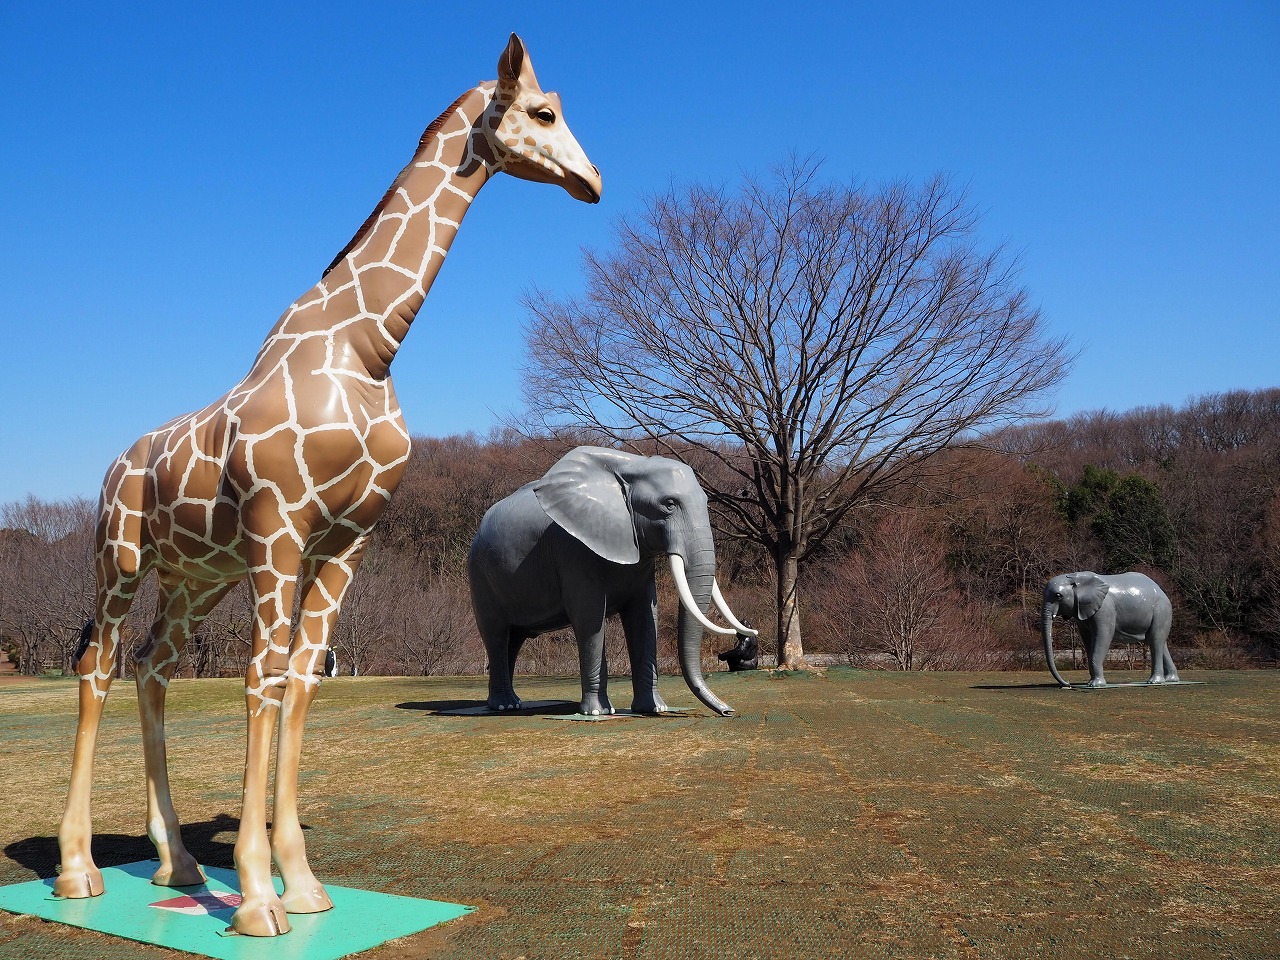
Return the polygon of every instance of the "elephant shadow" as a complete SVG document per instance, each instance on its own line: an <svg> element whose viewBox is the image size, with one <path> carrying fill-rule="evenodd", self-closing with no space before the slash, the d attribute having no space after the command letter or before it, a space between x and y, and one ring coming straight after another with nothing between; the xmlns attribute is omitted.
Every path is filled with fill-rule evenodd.
<svg viewBox="0 0 1280 960"><path fill-rule="evenodd" d="M1052 689L1061 689L1056 682L1038 682L1036 683L1001 684L980 684L971 686L970 689L979 690L1004 691Z"/></svg>
<svg viewBox="0 0 1280 960"><path fill-rule="evenodd" d="M436 700L432 701L411 701L395 704L396 709L424 711L439 716L479 716L500 715L494 712L483 709L487 707L487 700ZM507 716L564 715L575 714L578 710L578 704L568 701L558 700L541 706L523 708L501 714Z"/></svg>
<svg viewBox="0 0 1280 960"><path fill-rule="evenodd" d="M234 869L234 837L239 827L239 819L224 812L209 820L182 824L182 834L185 845L201 865ZM155 859L155 848L145 833L140 835L108 834L95 834L92 839L92 851L95 862L102 867ZM60 856L57 836L36 836L14 842L3 848L5 856L43 878L57 875ZM231 835L226 839L219 839L225 835ZM303 830L311 829L304 824Z"/></svg>

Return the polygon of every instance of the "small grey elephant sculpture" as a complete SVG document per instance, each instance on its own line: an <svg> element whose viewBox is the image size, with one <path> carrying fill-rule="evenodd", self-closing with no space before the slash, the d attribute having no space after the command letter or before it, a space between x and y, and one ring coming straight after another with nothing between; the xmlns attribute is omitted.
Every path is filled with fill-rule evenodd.
<svg viewBox="0 0 1280 960"><path fill-rule="evenodd" d="M723 716L733 710L706 687L701 668L701 646L704 628L726 634L757 634L733 617L714 579L715 555L706 496L689 466L668 458L640 456L606 448L585 446L567 453L540 479L522 487L487 510L469 553L468 571L475 617L489 657L489 707L500 711L520 707L513 687L514 663L526 638L570 626L578 644L581 681L581 713L595 715L615 712L608 698L603 626L609 615L620 614L632 667L633 711L659 714L669 709L657 693L657 626L655 572L658 559L667 556L681 601L678 641L679 662L686 683L702 703ZM713 601L732 627L717 627L703 613Z"/></svg>
<svg viewBox="0 0 1280 960"><path fill-rule="evenodd" d="M1159 585L1143 574L1131 572L1108 576L1086 571L1055 576L1046 584L1043 595L1042 630L1046 658L1051 675L1063 687L1071 686L1057 671L1052 645L1052 619L1060 612L1065 619L1075 620L1088 658L1091 688L1105 686L1104 662L1113 640L1145 643L1150 647L1152 670L1148 683L1178 682L1179 678L1168 650L1167 641L1172 621L1172 608L1169 599Z"/></svg>

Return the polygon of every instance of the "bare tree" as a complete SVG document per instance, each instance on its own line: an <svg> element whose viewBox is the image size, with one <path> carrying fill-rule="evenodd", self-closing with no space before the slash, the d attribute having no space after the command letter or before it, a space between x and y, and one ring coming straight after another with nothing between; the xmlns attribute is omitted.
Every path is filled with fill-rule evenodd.
<svg viewBox="0 0 1280 960"><path fill-rule="evenodd" d="M829 569L824 598L829 621L841 638L840 646L854 663L870 666L886 664L900 670L967 669L990 665L995 644L979 610L965 598L946 562L946 547L938 535L937 522L918 507L896 507L886 512L874 525L873 535L865 549L853 552Z"/></svg>
<svg viewBox="0 0 1280 960"><path fill-rule="evenodd" d="M397 672L407 675L422 676L480 672L485 664L484 650L474 623L466 577L457 572L441 569L431 576L419 578L410 588L402 592L395 610L400 625L396 632L396 642L392 649L397 659Z"/></svg>
<svg viewBox="0 0 1280 960"><path fill-rule="evenodd" d="M70 673L82 627L93 611L93 580L92 565L95 513L93 503L81 497L48 502L29 495L25 500L0 506L0 624L0 636L17 649L20 671L36 675L51 667Z"/></svg>
<svg viewBox="0 0 1280 960"><path fill-rule="evenodd" d="M903 182L876 189L824 185L813 162L802 162L776 172L769 181L746 180L740 192L697 186L653 197L639 215L619 221L613 252L585 254L586 293L577 299L531 294L526 401L547 426L574 424L626 443L647 439L674 451L691 444L703 448L726 469L703 473L703 483L728 520L726 533L754 541L770 553L775 568L779 665L804 666L796 583L802 565L851 510L870 503L954 441L978 429L1041 412L1036 407L1071 362L1064 340L1050 338L1002 250L983 250L973 234L978 218L963 196L940 177L918 187Z"/></svg>

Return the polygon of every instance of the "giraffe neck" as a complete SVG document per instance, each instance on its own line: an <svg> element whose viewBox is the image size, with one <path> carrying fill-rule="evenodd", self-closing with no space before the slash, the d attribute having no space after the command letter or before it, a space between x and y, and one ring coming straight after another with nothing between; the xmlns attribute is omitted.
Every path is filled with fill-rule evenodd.
<svg viewBox="0 0 1280 960"><path fill-rule="evenodd" d="M301 340L323 343L328 366L382 381L436 277L470 203L498 168L480 124L494 97L488 83L466 93L426 130L412 162L403 170L375 210L318 283L290 306L272 331L255 361L254 369L274 368L282 352L293 353Z"/></svg>

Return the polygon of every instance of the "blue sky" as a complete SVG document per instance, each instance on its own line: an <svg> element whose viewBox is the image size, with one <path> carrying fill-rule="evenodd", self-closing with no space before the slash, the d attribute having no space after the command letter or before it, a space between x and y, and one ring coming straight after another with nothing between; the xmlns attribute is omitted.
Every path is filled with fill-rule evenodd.
<svg viewBox="0 0 1280 960"><path fill-rule="evenodd" d="M608 245L611 222L675 180L733 181L797 153L824 155L827 175L845 181L952 174L984 214L982 237L1017 252L1024 282L1056 331L1069 334L1083 354L1058 397L1057 412L1174 403L1200 393L1280 384L1280 7L1270 0L1201 3L973 2L534 4L343 3L53 4L11 0L0 8L0 247L6 296L0 298L0 503L24 496L94 496L108 462L142 432L220 396L243 375L266 331L348 240L411 153L424 126L466 88L491 77L511 29L524 37L543 87L562 93L566 119L605 180L604 202L590 208L557 189L501 177L481 193L392 373L412 432L433 435L487 429L518 406L523 291L535 284L560 292L579 288L579 248Z"/></svg>

